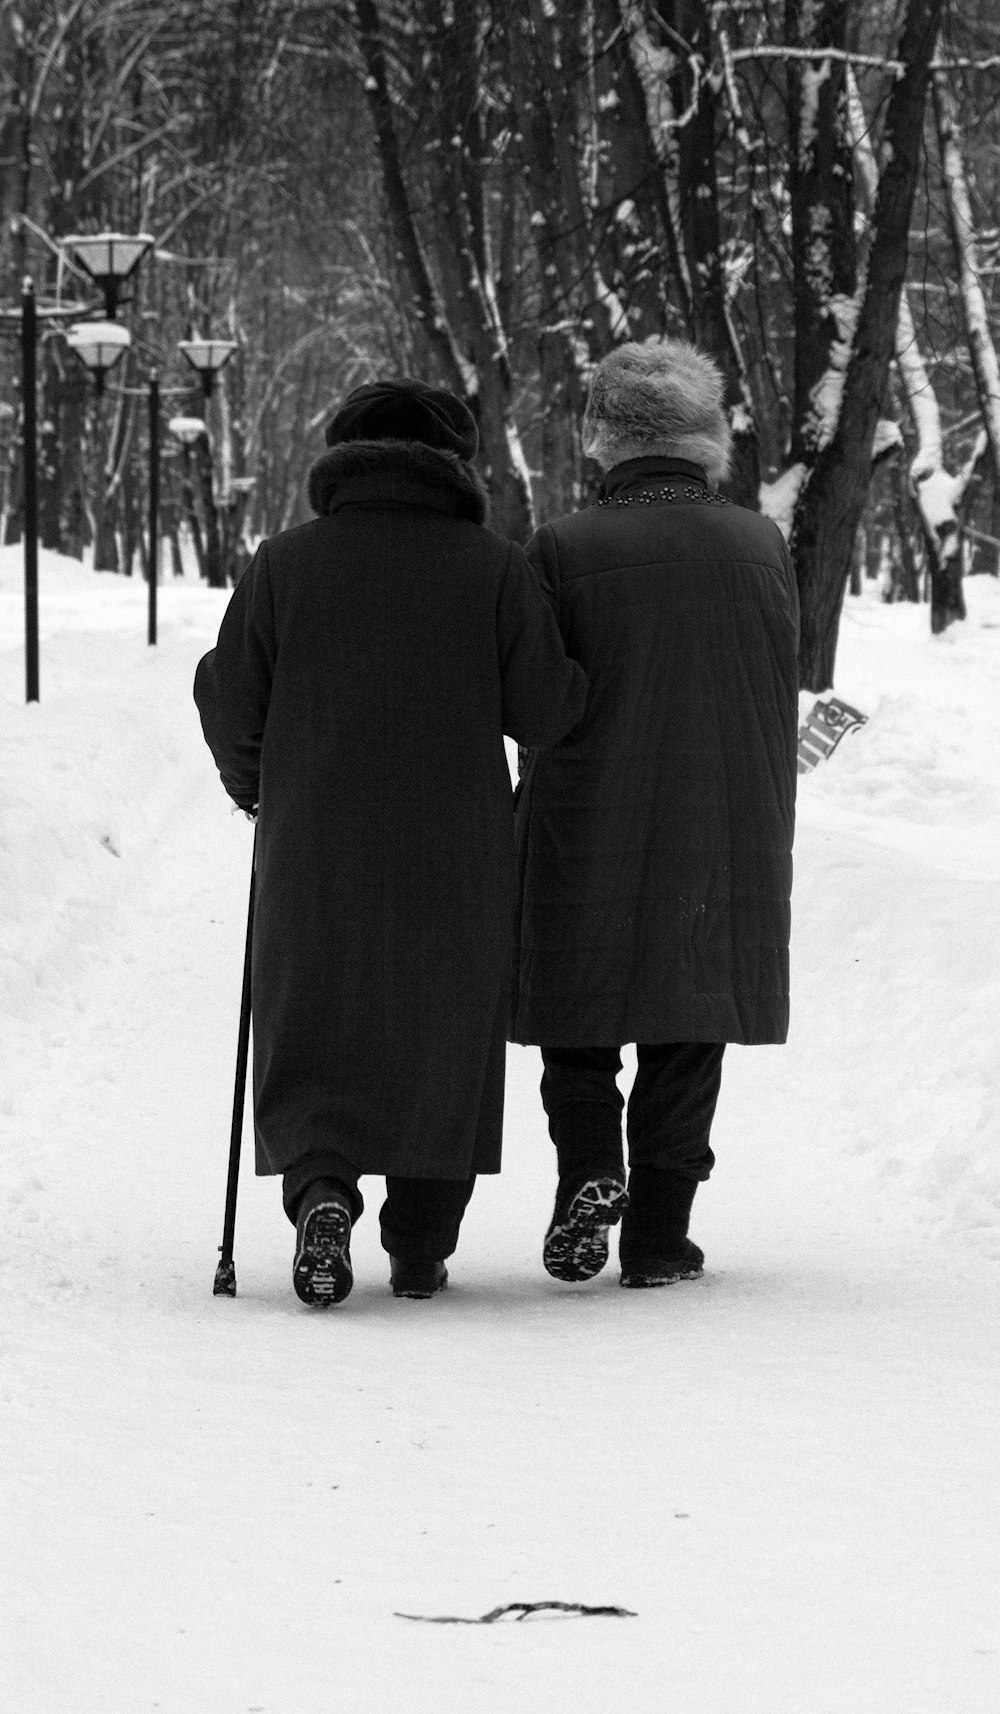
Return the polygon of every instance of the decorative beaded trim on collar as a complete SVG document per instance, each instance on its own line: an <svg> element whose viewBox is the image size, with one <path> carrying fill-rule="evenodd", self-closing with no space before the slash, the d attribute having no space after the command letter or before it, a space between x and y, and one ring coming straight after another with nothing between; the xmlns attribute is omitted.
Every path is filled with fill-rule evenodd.
<svg viewBox="0 0 1000 1714"><path fill-rule="evenodd" d="M663 502L680 501L710 504L731 504L725 496L688 484L680 492L674 487L664 487L656 492L648 489L616 496L603 496L596 502L600 506L612 505L623 506L638 504L648 505Z"/></svg>

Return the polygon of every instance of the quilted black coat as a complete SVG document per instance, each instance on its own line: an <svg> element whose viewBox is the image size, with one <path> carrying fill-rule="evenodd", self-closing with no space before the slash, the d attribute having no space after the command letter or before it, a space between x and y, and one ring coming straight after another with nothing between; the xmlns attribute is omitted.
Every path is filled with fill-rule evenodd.
<svg viewBox="0 0 1000 1714"><path fill-rule="evenodd" d="M452 455L411 443L357 442L331 448L313 472L310 497L321 517L264 542L233 595L215 647L198 666L194 690L204 730L227 790L240 805L258 803L256 912L252 956L255 1109L258 1173L279 1173L316 1147L333 1147L362 1172L451 1179L499 1170L515 881L511 784L502 735L533 745L551 744L579 720L585 706L586 677L565 655L556 624L521 551L483 526L484 500L477 478Z"/></svg>
<svg viewBox="0 0 1000 1714"><path fill-rule="evenodd" d="M788 1031L788 959L796 771L798 599L793 569L783 538L772 521L711 495L699 466L644 457L611 470L598 505L539 528L527 550L554 607L568 652L583 665L591 683L587 717L569 737L528 761L516 811L519 887L517 974L510 1031L515 1042L578 1046L678 1041L783 1042Z"/></svg>

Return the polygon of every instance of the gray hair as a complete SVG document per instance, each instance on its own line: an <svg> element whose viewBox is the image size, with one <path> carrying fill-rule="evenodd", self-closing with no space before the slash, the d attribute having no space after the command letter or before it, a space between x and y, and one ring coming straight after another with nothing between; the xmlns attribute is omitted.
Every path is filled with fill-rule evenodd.
<svg viewBox="0 0 1000 1714"><path fill-rule="evenodd" d="M681 458L702 466L714 487L728 474L732 436L724 407L725 381L716 361L685 340L653 337L641 343L629 342L615 348L596 366L582 423L582 450L606 470L629 458L654 455Z"/></svg>

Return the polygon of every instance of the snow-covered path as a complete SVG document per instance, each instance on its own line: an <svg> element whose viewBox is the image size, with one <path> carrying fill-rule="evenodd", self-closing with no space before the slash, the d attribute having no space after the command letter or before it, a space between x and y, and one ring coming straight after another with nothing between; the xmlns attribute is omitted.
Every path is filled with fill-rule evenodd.
<svg viewBox="0 0 1000 1714"><path fill-rule="evenodd" d="M213 638L221 607L206 591L176 591L183 613L154 661L124 632L133 593L112 591L120 625L52 624L49 704L24 714L14 646L1 655L5 711L38 757L45 719L65 735L40 772L38 799L50 803L50 767L87 734L80 710L103 697L122 711L129 813L96 825L80 898L60 897L58 950L40 922L13 925L0 1121L5 1150L0 1395L4 1482L0 1705L19 1714L339 1710L571 1714L696 1708L703 1714L994 1714L1000 1702L997 1468L997 876L988 838L1000 786L971 792L961 853L935 821L919 856L892 820L860 821L886 728L873 726L841 776L856 783L851 801L805 784L797 849L795 1030L786 1050L730 1050L714 1140L720 1166L696 1205L695 1233L709 1255L704 1281L656 1293L621 1293L615 1268L585 1288L558 1287L539 1265L553 1182L533 1051L510 1049L505 1174L478 1185L445 1297L425 1304L393 1301L377 1231L378 1182L353 1242L357 1283L348 1303L326 1315L306 1312L290 1291L291 1239L274 1182L243 1176L237 1231L238 1299L210 1296L221 1224L251 829L227 811L187 700L194 659ZM397 1613L475 1616L505 1602L548 1600L623 1605L638 1616L466 1627L411 1624Z"/></svg>

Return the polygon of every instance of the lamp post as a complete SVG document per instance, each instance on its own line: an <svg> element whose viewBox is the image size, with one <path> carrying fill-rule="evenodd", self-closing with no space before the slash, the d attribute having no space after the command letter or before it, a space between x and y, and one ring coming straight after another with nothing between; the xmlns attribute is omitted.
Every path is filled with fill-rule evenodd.
<svg viewBox="0 0 1000 1714"><path fill-rule="evenodd" d="M26 702L40 701L38 606L36 367L36 307L33 280L27 276L23 282L22 305L23 488L24 494L25 634L26 660Z"/></svg>
<svg viewBox="0 0 1000 1714"><path fill-rule="evenodd" d="M21 435L24 532L25 649L26 701L39 701L38 548L38 471L37 448L37 341L40 327L46 329L80 313L79 306L37 302L32 277L24 276L19 306L0 305L0 334L13 334L18 337L21 351L21 390L22 412Z"/></svg>
<svg viewBox="0 0 1000 1714"><path fill-rule="evenodd" d="M149 538L148 559L148 614L147 641L150 646L157 643L157 608L159 545L159 422L160 414L158 373L154 368L149 377L148 411L149 469L148 510L148 534Z"/></svg>
<svg viewBox="0 0 1000 1714"><path fill-rule="evenodd" d="M192 416L174 418L169 427L178 435L186 449L194 448L205 517L206 543L206 568L210 585L217 588L225 585L222 545L216 501L208 422ZM238 341L193 336L178 343L178 349L200 378L206 416L213 391L215 377L238 349Z"/></svg>
<svg viewBox="0 0 1000 1714"><path fill-rule="evenodd" d="M148 616L147 639L151 646L157 642L157 612L159 505L159 381L155 368L148 378L148 429L149 451L148 518L149 551L148 556ZM115 322L78 323L67 331L67 341L94 376L98 396L103 393L104 377L131 344L130 333Z"/></svg>
<svg viewBox="0 0 1000 1714"><path fill-rule="evenodd" d="M209 432L206 422L204 426L204 442L198 437L185 441L186 446L194 445L205 513L207 570L209 584L214 587L224 586L223 554L215 495ZM215 377L238 349L238 342L231 340L193 336L178 343L178 348L187 362L198 374L201 382L206 416L213 391ZM177 420L194 422L194 418Z"/></svg>
<svg viewBox="0 0 1000 1714"><path fill-rule="evenodd" d="M118 323L109 321L78 322L67 330L67 342L94 377L96 393L99 401L103 398L105 376L131 346L131 336L128 330ZM94 570L117 569L116 554L111 555L112 564L107 567L103 565L105 507L106 503L105 470L107 459L106 424L103 406L98 404L97 498L95 504Z"/></svg>
<svg viewBox="0 0 1000 1714"><path fill-rule="evenodd" d="M216 587L219 581L221 558L217 513L215 508L210 437L208 426L202 416L176 415L167 424L170 433L181 443L184 475L183 501L188 513L188 524L197 556L200 574L207 575L210 584ZM190 473L190 461L193 453L203 506L206 539L203 544L195 505Z"/></svg>
<svg viewBox="0 0 1000 1714"><path fill-rule="evenodd" d="M130 336L115 320L124 287L155 243L153 236L147 233L125 234L114 230L85 234L69 234L59 240L60 246L86 275L94 281L104 297L106 321L80 325L69 332L69 342L94 374L98 397L103 393L105 375L130 344ZM102 454L99 467L99 483L104 484L103 414L100 420ZM95 567L101 544L100 528L95 538ZM155 640L155 607L151 614L151 641ZM99 516L103 527L104 499L102 486ZM151 555L156 545L151 543Z"/></svg>
<svg viewBox="0 0 1000 1714"><path fill-rule="evenodd" d="M75 323L66 332L67 342L94 376L96 392L99 397L103 394L105 376L131 346L131 335L127 329L112 320Z"/></svg>
<svg viewBox="0 0 1000 1714"><path fill-rule="evenodd" d="M200 375L205 399L209 399L212 395L215 375L222 369L238 347L237 341L193 337L178 344L178 348L189 364Z"/></svg>
<svg viewBox="0 0 1000 1714"><path fill-rule="evenodd" d="M249 561L243 533L248 502L257 482L254 476L231 477L223 501L224 542L223 565L225 574L232 577L234 584L239 581Z"/></svg>
<svg viewBox="0 0 1000 1714"><path fill-rule="evenodd" d="M170 419L167 426L170 432L187 448L193 447L202 436L208 437L208 431L204 419L200 417L179 415Z"/></svg>
<svg viewBox="0 0 1000 1714"><path fill-rule="evenodd" d="M92 234L68 235L60 240L61 246L70 253L77 264L98 286L104 296L106 317L112 322L117 312L122 288L156 241L151 235L143 233L129 235L109 231Z"/></svg>
<svg viewBox="0 0 1000 1714"><path fill-rule="evenodd" d="M24 531L26 701L39 701L37 426L37 328L61 324L86 312L86 305L54 303L37 304L32 277L24 276L20 307L0 305L0 333L17 330L20 334L22 381L22 448ZM106 233L70 236L58 242L73 255L79 268L95 281L103 293L108 322L91 327L112 324L124 282L129 279L155 241L150 234ZM96 367L98 391L103 387L103 375L112 363L101 361ZM118 328L110 343L125 331ZM117 357L129 338L126 333Z"/></svg>

